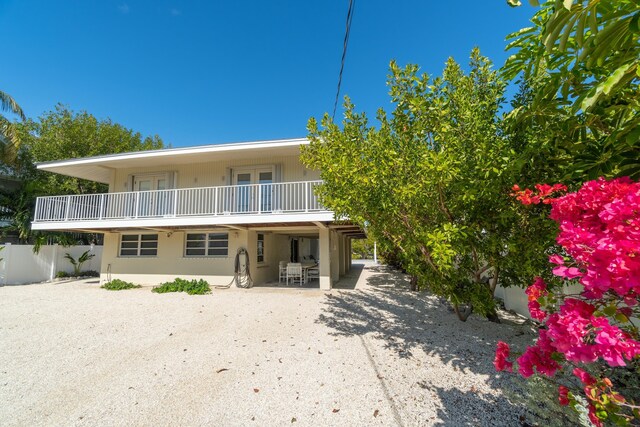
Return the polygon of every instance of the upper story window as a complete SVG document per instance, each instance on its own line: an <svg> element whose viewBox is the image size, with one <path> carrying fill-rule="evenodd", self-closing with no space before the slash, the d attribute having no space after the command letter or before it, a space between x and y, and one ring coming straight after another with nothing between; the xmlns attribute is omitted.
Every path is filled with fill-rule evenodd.
<svg viewBox="0 0 640 427"><path fill-rule="evenodd" d="M196 257L213 256L224 257L228 256L228 233L209 233L202 232L198 233L187 233L185 241L185 257Z"/></svg>
<svg viewBox="0 0 640 427"><path fill-rule="evenodd" d="M158 244L158 234L123 234L121 237L119 252L119 256L129 256L133 257L140 256L157 256Z"/></svg>

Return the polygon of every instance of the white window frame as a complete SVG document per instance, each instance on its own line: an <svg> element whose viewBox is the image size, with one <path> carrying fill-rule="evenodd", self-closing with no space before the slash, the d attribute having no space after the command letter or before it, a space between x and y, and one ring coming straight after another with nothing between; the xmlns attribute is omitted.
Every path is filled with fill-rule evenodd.
<svg viewBox="0 0 640 427"><path fill-rule="evenodd" d="M184 236L183 257L188 258L229 258L229 233L226 231L220 231L202 230L196 231L194 230L189 232L185 232ZM203 241L199 239L189 239L189 235L195 235L198 234L204 234L205 238L203 247L188 247L188 242ZM227 253L225 255L209 254L209 249L220 249L225 248ZM210 247L209 243L213 241L226 241L227 243L226 247L221 246L217 247ZM189 254L186 252L190 249L194 250L197 249L204 249L205 254ZM211 239L210 235L226 235L226 239Z"/></svg>
<svg viewBox="0 0 640 427"><path fill-rule="evenodd" d="M118 250L118 256L123 258L156 257L158 256L159 240L157 233L124 233L120 235L120 240ZM143 242L155 242L155 248L152 247L143 247ZM123 243L134 243L135 242L137 247L123 248ZM130 251L135 249L137 254L122 254L123 249ZM155 249L155 254L142 254L142 250L150 250ZM137 240L124 240L124 236L137 236ZM147 240L143 240L142 236L155 236L155 240L151 239Z"/></svg>

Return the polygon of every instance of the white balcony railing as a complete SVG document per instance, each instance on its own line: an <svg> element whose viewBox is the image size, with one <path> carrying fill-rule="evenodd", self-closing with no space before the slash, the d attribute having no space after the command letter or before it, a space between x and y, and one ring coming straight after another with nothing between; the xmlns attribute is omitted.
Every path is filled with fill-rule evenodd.
<svg viewBox="0 0 640 427"><path fill-rule="evenodd" d="M319 202L313 189L322 181L296 182L178 189L81 195L37 197L33 223L151 218L253 214L267 214L317 212L328 212Z"/></svg>

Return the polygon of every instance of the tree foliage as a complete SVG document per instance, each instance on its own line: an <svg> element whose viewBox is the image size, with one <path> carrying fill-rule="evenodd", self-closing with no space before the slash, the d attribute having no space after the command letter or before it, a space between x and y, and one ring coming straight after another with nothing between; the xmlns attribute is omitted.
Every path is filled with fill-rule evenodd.
<svg viewBox="0 0 640 427"><path fill-rule="evenodd" d="M13 161L15 157L20 141L18 136L16 133L14 123L2 114L0 114L0 159L4 163ZM0 110L4 112L9 112L18 116L21 119L25 121L26 117L22 109L19 105L10 95L3 91L0 91Z"/></svg>
<svg viewBox="0 0 640 427"><path fill-rule="evenodd" d="M551 227L542 220L510 208L509 193L516 176L521 177L522 164L514 161L519 155L513 146L518 140L502 134L499 113L505 86L492 68L490 61L476 49L472 52L467 75L453 59L448 60L442 77L430 78L411 64L402 69L392 62L388 84L395 109L389 117L382 109L378 111L379 128L370 125L365 114L356 112L352 103L347 99L342 129L325 114L320 128L314 118L308 124L310 145L303 150L302 161L309 167L319 169L324 183L318 191L323 203L335 212L367 227L368 231L381 245L383 251L394 251L398 253L406 270L417 277L420 285L448 298L463 321L473 309L488 315L494 314L493 292L499 280L505 286L513 284L524 285L542 266L541 254L550 243ZM539 233L540 239L530 241L531 232Z"/></svg>
<svg viewBox="0 0 640 427"><path fill-rule="evenodd" d="M634 177L640 176L640 104L638 85L640 81L640 4L634 0L553 0L544 3L532 19L533 26L521 30L508 36L509 44L506 49L515 51L503 68L505 78L514 79L519 76L532 87L534 95L530 103L514 110L511 115L514 126L547 126L548 143L554 144L557 150L565 152L566 178L628 175Z"/></svg>
<svg viewBox="0 0 640 427"><path fill-rule="evenodd" d="M27 119L23 122L13 123L15 133L20 141L20 148L12 163L3 165L4 171L23 181L20 190L0 194L0 203L5 209L0 215L11 222L7 230L17 232L21 241L28 242L42 243L44 238L52 237L51 233L32 233L30 228L36 198L40 196L67 194L85 194L107 192L105 184L40 171L36 169L35 163L75 158L163 148L163 142L158 136L144 137L139 133L113 122L109 119L100 120L85 111L75 112L62 105L57 105L54 110L45 113L37 119ZM58 233L54 233L57 240L66 239Z"/></svg>
<svg viewBox="0 0 640 427"><path fill-rule="evenodd" d="M46 112L36 120L30 119L16 125L18 134L22 142L20 174L35 177L39 183L40 190L45 194L82 194L106 191L105 185L90 181L48 173L39 173L32 169L33 163L127 152L163 148L163 142L158 135L144 137L139 133L113 122L109 119L100 120L85 111L74 112L59 103L53 111Z"/></svg>

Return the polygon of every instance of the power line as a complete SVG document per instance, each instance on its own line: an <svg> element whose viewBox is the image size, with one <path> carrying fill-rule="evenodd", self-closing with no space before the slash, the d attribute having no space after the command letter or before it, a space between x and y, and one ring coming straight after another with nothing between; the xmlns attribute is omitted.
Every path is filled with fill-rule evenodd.
<svg viewBox="0 0 640 427"><path fill-rule="evenodd" d="M349 7L346 20L346 28L343 47L343 51L342 56L336 95L334 105L332 120L334 120L338 103L341 85L342 78L344 67L348 44L350 33L351 25L353 17L354 12L355 0L349 0Z"/></svg>

